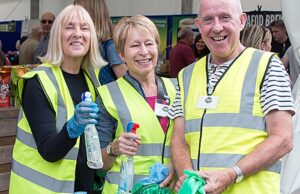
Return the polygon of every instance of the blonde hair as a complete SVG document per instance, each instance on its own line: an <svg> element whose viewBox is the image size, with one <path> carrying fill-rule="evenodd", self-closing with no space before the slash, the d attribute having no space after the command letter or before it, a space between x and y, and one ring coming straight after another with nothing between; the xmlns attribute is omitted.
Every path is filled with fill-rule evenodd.
<svg viewBox="0 0 300 194"><path fill-rule="evenodd" d="M99 42L105 41L109 39L112 39L113 35L113 26L110 17L108 8L106 4L105 0L75 0L73 4L77 4L81 5L87 10L91 17L94 23L98 40Z"/></svg>
<svg viewBox="0 0 300 194"><path fill-rule="evenodd" d="M61 39L62 26L70 22L72 18L76 15L78 15L82 23L86 23L89 27L91 36L90 41L90 47L88 53L83 57L82 66L84 68L91 66L95 68L99 68L107 63L101 58L99 50L97 38L94 26L92 21L88 13L82 6L78 5L69 5L62 10L55 20L51 29L48 47L47 54L41 58L42 62L48 62L59 67L63 60L63 53Z"/></svg>
<svg viewBox="0 0 300 194"><path fill-rule="evenodd" d="M262 43L266 43L267 42L270 40L272 40L272 34L269 28L262 26L262 27L264 31L263 40L262 38Z"/></svg>
<svg viewBox="0 0 300 194"><path fill-rule="evenodd" d="M134 28L140 30L144 32L149 32L154 36L156 44L157 44L158 48L160 44L160 39L158 31L154 23L148 18L144 16L140 15L135 15L137 16L127 17L123 17L118 23L115 27L114 32L113 38L115 43L117 52L123 54L124 54L124 49L126 41L128 34L130 34Z"/></svg>
<svg viewBox="0 0 300 194"><path fill-rule="evenodd" d="M252 26L248 26L242 31L241 42L245 47L251 47L259 49L262 49L262 43L266 43L271 38L271 34L269 29L265 27L256 25L250 25Z"/></svg>

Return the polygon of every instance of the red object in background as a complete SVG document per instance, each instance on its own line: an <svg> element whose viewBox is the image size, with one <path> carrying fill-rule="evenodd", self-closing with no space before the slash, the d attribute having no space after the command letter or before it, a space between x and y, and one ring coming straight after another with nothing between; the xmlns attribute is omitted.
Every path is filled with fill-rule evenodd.
<svg viewBox="0 0 300 194"><path fill-rule="evenodd" d="M6 62L6 66L10 66L10 62L8 58L6 57L5 56Z"/></svg>
<svg viewBox="0 0 300 194"><path fill-rule="evenodd" d="M10 106L10 88L11 72L11 68L3 67L1 67L0 70L0 107L6 107Z"/></svg>

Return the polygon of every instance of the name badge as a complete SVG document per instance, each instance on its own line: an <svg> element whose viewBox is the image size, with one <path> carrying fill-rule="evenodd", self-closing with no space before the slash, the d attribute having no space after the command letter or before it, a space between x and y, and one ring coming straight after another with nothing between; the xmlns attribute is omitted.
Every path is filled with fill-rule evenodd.
<svg viewBox="0 0 300 194"><path fill-rule="evenodd" d="M156 101L155 106L155 114L158 116L163 117L167 117L167 114L170 108L170 107L169 105L160 103Z"/></svg>
<svg viewBox="0 0 300 194"><path fill-rule="evenodd" d="M217 96L200 96L197 106L197 108L210 109L216 109L218 104L219 97Z"/></svg>

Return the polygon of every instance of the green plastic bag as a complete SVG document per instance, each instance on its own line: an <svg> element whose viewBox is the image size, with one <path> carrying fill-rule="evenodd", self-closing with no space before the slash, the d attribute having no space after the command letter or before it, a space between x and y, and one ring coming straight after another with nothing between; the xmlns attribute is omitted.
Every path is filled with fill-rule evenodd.
<svg viewBox="0 0 300 194"><path fill-rule="evenodd" d="M153 184L145 185L139 184L135 184L132 190L132 194L170 194L174 193L170 189L166 187L162 188L160 188L159 184Z"/></svg>
<svg viewBox="0 0 300 194"><path fill-rule="evenodd" d="M205 180L200 177L198 173L194 171L184 170L184 173L187 177L180 188L178 192L178 194L205 194L204 188L202 187L206 184Z"/></svg>
<svg viewBox="0 0 300 194"><path fill-rule="evenodd" d="M104 186L105 181L106 171L99 169L100 170L96 170L94 176L93 192L93 194L101 194Z"/></svg>

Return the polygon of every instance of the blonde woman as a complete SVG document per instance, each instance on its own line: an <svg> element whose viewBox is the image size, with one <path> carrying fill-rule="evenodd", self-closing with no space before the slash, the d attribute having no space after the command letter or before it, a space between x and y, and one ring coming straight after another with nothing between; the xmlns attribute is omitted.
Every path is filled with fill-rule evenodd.
<svg viewBox="0 0 300 194"><path fill-rule="evenodd" d="M26 75L18 82L19 94L22 107L20 111L20 116L18 122L17 137L13 153L13 163L10 181L10 193L29 193L33 194L72 193L79 191L92 192L93 186L94 170L87 167L87 162L83 132L86 125L96 123L98 109L96 103L90 102L81 102L81 94L86 91L90 91L95 100L95 89L99 84L94 68L99 68L104 62L99 54L97 38L92 20L87 12L83 7L76 5L69 5L59 14L53 25L50 35L48 50L46 56L42 59L43 64Z"/></svg>
<svg viewBox="0 0 300 194"><path fill-rule="evenodd" d="M271 51L272 46L271 48L272 36L271 31L267 28L263 26L253 25L249 26L248 26L242 31L241 42L245 47L251 47L259 49L266 51Z"/></svg>
<svg viewBox="0 0 300 194"><path fill-rule="evenodd" d="M156 76L154 71L157 64L160 40L158 31L154 24L151 20L144 16L139 16L128 17L124 18L116 25L114 33L114 39L118 53L128 66L128 72L121 78L116 81L103 86L98 89L101 97L99 121L100 138L104 165L103 168L108 171L106 177L103 193L106 194L116 193L120 177L120 169L121 159L120 155L126 155L133 156L134 168L134 182L149 175L149 168L158 161L169 166L170 171L169 176L159 185L162 187L168 186L172 187L173 169L170 160L170 143L173 127L173 120L169 119L166 114L169 105L174 101L175 95L175 91L174 84L169 79ZM137 131L137 134L131 133L126 133L127 124L132 121L138 123L140 127ZM135 142L130 140L135 138Z"/></svg>

